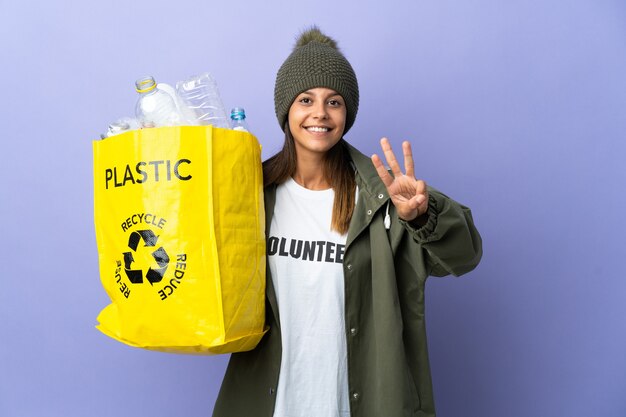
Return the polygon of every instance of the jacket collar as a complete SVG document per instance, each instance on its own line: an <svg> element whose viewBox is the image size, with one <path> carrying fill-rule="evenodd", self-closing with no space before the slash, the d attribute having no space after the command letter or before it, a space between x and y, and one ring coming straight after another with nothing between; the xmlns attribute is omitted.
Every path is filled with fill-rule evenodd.
<svg viewBox="0 0 626 417"><path fill-rule="evenodd" d="M384 205L389 201L389 196L386 188L379 176L370 158L366 156L346 142L351 158L356 170L356 179L359 189L359 193L357 202L350 225L346 245L346 251L350 247L351 243L367 228L374 218L375 213Z"/></svg>
<svg viewBox="0 0 626 417"><path fill-rule="evenodd" d="M385 203L389 197L385 186L378 174L370 158L366 156L347 142L344 141L354 165L356 169L357 177L357 183L360 189L366 191L367 197L375 199L372 203L374 208L377 210L381 205Z"/></svg>

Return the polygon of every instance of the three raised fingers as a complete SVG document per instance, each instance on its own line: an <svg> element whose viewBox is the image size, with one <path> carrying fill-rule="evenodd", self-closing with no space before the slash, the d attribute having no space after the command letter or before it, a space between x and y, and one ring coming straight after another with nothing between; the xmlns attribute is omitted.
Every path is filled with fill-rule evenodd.
<svg viewBox="0 0 626 417"><path fill-rule="evenodd" d="M394 153L388 139L383 137L380 142L386 160L395 178L403 175ZM402 145L404 160L404 164L406 175L414 179L414 163L411 146L409 142L405 141ZM387 186L388 185L375 162L374 161L377 171ZM381 158L375 157L380 161ZM389 176L388 172L386 176Z"/></svg>

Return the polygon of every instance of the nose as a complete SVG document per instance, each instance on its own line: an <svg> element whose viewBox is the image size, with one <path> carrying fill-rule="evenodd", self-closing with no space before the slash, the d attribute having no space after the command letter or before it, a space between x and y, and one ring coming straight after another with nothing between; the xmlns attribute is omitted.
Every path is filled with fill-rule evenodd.
<svg viewBox="0 0 626 417"><path fill-rule="evenodd" d="M314 117L321 119L325 119L329 116L328 115L326 104L323 100L318 100L315 104L313 109L313 113Z"/></svg>

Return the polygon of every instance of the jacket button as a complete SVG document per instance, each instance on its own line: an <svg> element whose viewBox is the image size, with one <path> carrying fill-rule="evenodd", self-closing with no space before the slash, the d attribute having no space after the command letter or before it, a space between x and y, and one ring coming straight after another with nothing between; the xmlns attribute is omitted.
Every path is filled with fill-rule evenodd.
<svg viewBox="0 0 626 417"><path fill-rule="evenodd" d="M360 396L358 392L354 392L352 395L352 399L355 401L357 401L358 400Z"/></svg>
<svg viewBox="0 0 626 417"><path fill-rule="evenodd" d="M372 210L368 210L367 213L369 215L373 214L372 213Z"/></svg>
<svg viewBox="0 0 626 417"><path fill-rule="evenodd" d="M353 336L355 336L358 332L359 331L355 328L351 328L350 330L350 334Z"/></svg>
<svg viewBox="0 0 626 417"><path fill-rule="evenodd" d="M347 267L347 269L351 271L353 267L352 264L348 264Z"/></svg>
<svg viewBox="0 0 626 417"><path fill-rule="evenodd" d="M382 193L378 195L379 200L380 199L383 199L384 197L384 196Z"/></svg>
<svg viewBox="0 0 626 417"><path fill-rule="evenodd" d="M275 394L275 390L274 388L270 388L269 393L270 395L274 395Z"/></svg>

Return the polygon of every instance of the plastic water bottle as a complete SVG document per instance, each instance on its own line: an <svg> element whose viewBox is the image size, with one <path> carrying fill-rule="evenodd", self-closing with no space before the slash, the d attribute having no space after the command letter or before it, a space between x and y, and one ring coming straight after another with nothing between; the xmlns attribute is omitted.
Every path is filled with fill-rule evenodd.
<svg viewBox="0 0 626 417"><path fill-rule="evenodd" d="M175 89L175 88L168 84L162 83L158 83L157 88L169 94L173 98L176 105L178 111L181 116L181 125L198 125L200 124L196 116L194 111L190 109L182 99Z"/></svg>
<svg viewBox="0 0 626 417"><path fill-rule="evenodd" d="M161 89L157 88L156 80L151 76L147 76L136 80L136 91L141 95L136 105L136 115L142 127L147 128L151 127L172 126L181 125L183 121L174 99L171 95Z"/></svg>
<svg viewBox="0 0 626 417"><path fill-rule="evenodd" d="M223 128L230 128L230 124L215 81L209 73L204 73L199 75L193 76L176 84L176 92L183 102L193 113L199 125L211 125Z"/></svg>
<svg viewBox="0 0 626 417"><path fill-rule="evenodd" d="M236 130L250 132L246 121L246 117L245 110L240 107L236 107L231 110L230 119L231 117L231 125L233 130Z"/></svg>

